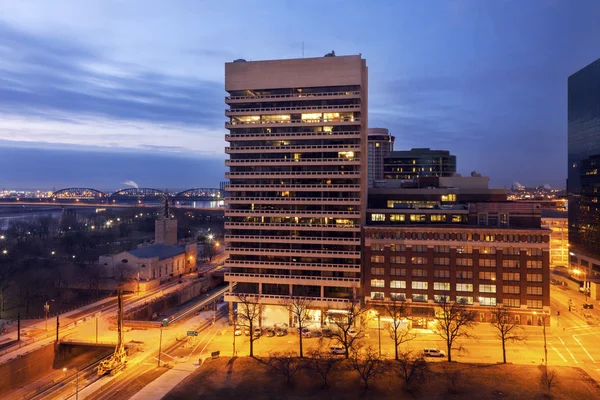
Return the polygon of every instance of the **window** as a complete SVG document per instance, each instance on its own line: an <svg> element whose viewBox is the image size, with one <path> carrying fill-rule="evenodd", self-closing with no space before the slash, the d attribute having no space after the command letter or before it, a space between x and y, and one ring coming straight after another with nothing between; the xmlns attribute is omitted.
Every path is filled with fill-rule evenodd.
<svg viewBox="0 0 600 400"><path fill-rule="evenodd" d="M527 274L526 276L526 280L529 282L542 282L542 274Z"/></svg>
<svg viewBox="0 0 600 400"><path fill-rule="evenodd" d="M496 278L496 273L494 272L484 271L480 271L479 274L479 279L482 280L495 280Z"/></svg>
<svg viewBox="0 0 600 400"><path fill-rule="evenodd" d="M441 201L444 202L456 202L456 194L448 194L446 195L442 195L441 197Z"/></svg>
<svg viewBox="0 0 600 400"><path fill-rule="evenodd" d="M510 226L509 225L509 215L507 214L501 213L499 216L499 226L504 227Z"/></svg>
<svg viewBox="0 0 600 400"><path fill-rule="evenodd" d="M450 258L446 257L438 257L434 258L434 265L450 265Z"/></svg>
<svg viewBox="0 0 600 400"><path fill-rule="evenodd" d="M490 297L480 297L480 305L487 306L495 306L496 304L496 298Z"/></svg>
<svg viewBox="0 0 600 400"><path fill-rule="evenodd" d="M527 268L540 269L542 268L542 261L538 260L528 260L527 263Z"/></svg>
<svg viewBox="0 0 600 400"><path fill-rule="evenodd" d="M404 293L390 293L390 297L392 301L405 301L406 299L406 294Z"/></svg>
<svg viewBox="0 0 600 400"><path fill-rule="evenodd" d="M412 269L412 273L411 273L413 277L426 277L427 275L427 270L425 269Z"/></svg>
<svg viewBox="0 0 600 400"><path fill-rule="evenodd" d="M503 287L503 293L506 294L520 294L520 286L512 285L506 285L504 286Z"/></svg>
<svg viewBox="0 0 600 400"><path fill-rule="evenodd" d="M393 276L406 276L406 269L404 268L390 268L390 275Z"/></svg>
<svg viewBox="0 0 600 400"><path fill-rule="evenodd" d="M427 253L428 247L424 245L416 245L412 247L412 252L415 253Z"/></svg>
<svg viewBox="0 0 600 400"><path fill-rule="evenodd" d="M479 250L479 254L496 254L496 248L494 247L481 247Z"/></svg>
<svg viewBox="0 0 600 400"><path fill-rule="evenodd" d="M473 277L473 272L471 271L457 271L456 274L457 279L472 279Z"/></svg>
<svg viewBox="0 0 600 400"><path fill-rule="evenodd" d="M506 260L507 259L503 260L503 267L508 268L519 268L519 260L512 260L510 259Z"/></svg>
<svg viewBox="0 0 600 400"><path fill-rule="evenodd" d="M372 239L384 239L384 233L382 232L376 231L374 232L370 232L369 237Z"/></svg>
<svg viewBox="0 0 600 400"><path fill-rule="evenodd" d="M452 223L461 223L463 219L462 216L463 215L458 215L454 214L453 216L452 214Z"/></svg>
<svg viewBox="0 0 600 400"><path fill-rule="evenodd" d="M542 256L543 254L543 250L539 248L531 248L527 249L527 255L530 256Z"/></svg>
<svg viewBox="0 0 600 400"><path fill-rule="evenodd" d="M494 259L479 259L479 266L482 267L496 267L496 260Z"/></svg>
<svg viewBox="0 0 600 400"><path fill-rule="evenodd" d="M486 213L479 213L478 216L478 225L483 226L487 226L488 224L488 214Z"/></svg>
<svg viewBox="0 0 600 400"><path fill-rule="evenodd" d="M374 263L383 263L384 261L385 260L383 255L371 255L371 262Z"/></svg>
<svg viewBox="0 0 600 400"><path fill-rule="evenodd" d="M496 293L496 285L484 285L480 284L479 287L479 292L482 293Z"/></svg>
<svg viewBox="0 0 600 400"><path fill-rule="evenodd" d="M403 244L391 244L390 247L390 251L395 252L401 252L406 251L406 246Z"/></svg>
<svg viewBox="0 0 600 400"><path fill-rule="evenodd" d="M413 222L426 222L426 215L424 214L410 214L410 221Z"/></svg>
<svg viewBox="0 0 600 400"><path fill-rule="evenodd" d="M380 276L384 275L384 268L380 267L372 267L370 271L372 276Z"/></svg>
<svg viewBox="0 0 600 400"><path fill-rule="evenodd" d="M405 264L406 262L406 257L404 256L391 256L390 258L390 262L393 264Z"/></svg>
<svg viewBox="0 0 600 400"><path fill-rule="evenodd" d="M437 253L450 253L450 248L449 246L445 246L437 245L438 246L434 246L434 252Z"/></svg>
<svg viewBox="0 0 600 400"><path fill-rule="evenodd" d="M414 265L418 265L427 264L427 257L412 257L412 264Z"/></svg>
<svg viewBox="0 0 600 400"><path fill-rule="evenodd" d="M384 293L382 292L371 292L371 299L374 300L380 300L380 301L384 300Z"/></svg>
<svg viewBox="0 0 600 400"><path fill-rule="evenodd" d="M383 288L385 285L385 281L382 279L371 279L371 287L378 288Z"/></svg>
<svg viewBox="0 0 600 400"><path fill-rule="evenodd" d="M425 294L413 294L412 297L412 301L415 302L427 302L428 300L428 296Z"/></svg>
<svg viewBox="0 0 600 400"><path fill-rule="evenodd" d="M450 272L449 270L439 269L435 269L434 272L434 277L439 278L449 278L450 276Z"/></svg>
<svg viewBox="0 0 600 400"><path fill-rule="evenodd" d="M520 274L518 273L504 273L502 274L504 282L505 281L520 281Z"/></svg>
<svg viewBox="0 0 600 400"><path fill-rule="evenodd" d="M527 307L529 308L536 309L540 309L543 307L542 302L542 300L527 300Z"/></svg>
<svg viewBox="0 0 600 400"><path fill-rule="evenodd" d="M495 235L491 234L487 234L483 235L483 240L487 242L491 242L495 241Z"/></svg>
<svg viewBox="0 0 600 400"><path fill-rule="evenodd" d="M473 284L459 283L457 283L456 286L456 291L465 292L472 292L473 290Z"/></svg>
<svg viewBox="0 0 600 400"><path fill-rule="evenodd" d="M516 307L516 308L520 307L520 299L506 298L504 298L503 301L503 305L507 307Z"/></svg>
<svg viewBox="0 0 600 400"><path fill-rule="evenodd" d="M385 249L385 245L382 243L373 243L371 246L371 250L374 251L383 251Z"/></svg>
<svg viewBox="0 0 600 400"><path fill-rule="evenodd" d="M385 214L373 213L375 214L371 214L371 221L374 222L384 222L385 220Z"/></svg>
<svg viewBox="0 0 600 400"><path fill-rule="evenodd" d="M404 222L405 220L405 215L403 214L390 214L389 217L390 222Z"/></svg>
<svg viewBox="0 0 600 400"><path fill-rule="evenodd" d="M459 266L473 266L473 259L469 258L457 258L456 261L456 265Z"/></svg>
<svg viewBox="0 0 600 400"><path fill-rule="evenodd" d="M527 289L527 294L530 295L541 295L543 294L542 287L532 286L528 286Z"/></svg>
<svg viewBox="0 0 600 400"><path fill-rule="evenodd" d="M472 254L473 252L473 248L470 246L458 246L456 249L457 254Z"/></svg>
<svg viewBox="0 0 600 400"><path fill-rule="evenodd" d="M449 291L450 289L450 283L448 282L434 282L434 290Z"/></svg>
<svg viewBox="0 0 600 400"><path fill-rule="evenodd" d="M406 287L406 281L397 280L394 280L390 281L390 288L399 289L405 289Z"/></svg>
<svg viewBox="0 0 600 400"><path fill-rule="evenodd" d="M446 222L446 215L442 214L431 214L430 217L431 222Z"/></svg>
<svg viewBox="0 0 600 400"><path fill-rule="evenodd" d="M450 296L448 295L434 295L434 302L439 303L443 302L448 303L450 302Z"/></svg>
<svg viewBox="0 0 600 400"><path fill-rule="evenodd" d="M420 281L413 281L411 285L412 289L421 290L427 290L428 288L428 282Z"/></svg>
<svg viewBox="0 0 600 400"><path fill-rule="evenodd" d="M460 304L468 305L472 305L473 303L473 297L469 296L456 296L456 302Z"/></svg>
<svg viewBox="0 0 600 400"><path fill-rule="evenodd" d="M515 247L508 247L503 250L503 254L506 255L520 255L520 249Z"/></svg>

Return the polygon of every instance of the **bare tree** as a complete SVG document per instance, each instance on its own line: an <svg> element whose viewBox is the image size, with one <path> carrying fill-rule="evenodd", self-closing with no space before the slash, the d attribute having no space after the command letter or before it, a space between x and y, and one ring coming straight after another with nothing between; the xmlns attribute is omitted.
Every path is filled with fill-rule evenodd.
<svg viewBox="0 0 600 400"><path fill-rule="evenodd" d="M398 365L397 375L404 381L406 389L411 392L417 384L423 381L428 370L428 366L422 354L410 351L406 351L399 354L397 359Z"/></svg>
<svg viewBox="0 0 600 400"><path fill-rule="evenodd" d="M308 365L320 376L323 381L323 387L327 388L329 385L328 379L331 373L335 371L339 365L341 360L337 357L329 352L323 352L319 350L313 350L309 352L310 359Z"/></svg>
<svg viewBox="0 0 600 400"><path fill-rule="evenodd" d="M377 350L370 347L367 347L364 352L364 355L361 356L360 349L353 350L351 355L349 358L349 366L358 373L366 389L369 389L369 383L375 376L383 374L385 370L383 361Z"/></svg>
<svg viewBox="0 0 600 400"><path fill-rule="evenodd" d="M306 323L310 320L310 314L309 309L313 301L309 298L296 296L291 296L283 301L283 303L286 308L291 314L294 320L296 321L299 332L299 355L302 359L303 355L303 337L302 333L304 328L306 327Z"/></svg>
<svg viewBox="0 0 600 400"><path fill-rule="evenodd" d="M540 386L546 391L548 396L550 396L552 389L556 387L558 383L557 375L555 370L548 370L548 368L544 366L542 369L542 373L540 377Z"/></svg>
<svg viewBox="0 0 600 400"><path fill-rule="evenodd" d="M132 280L135 271L133 267L128 264L127 260L123 260L119 263L116 263L113 269L113 274L114 278L117 283L117 285L121 285Z"/></svg>
<svg viewBox="0 0 600 400"><path fill-rule="evenodd" d="M403 321L408 317L408 309L406 306L404 301L398 301L392 300L391 302L385 303L382 307L385 314L391 317L392 321L390 325L390 337L393 341L395 348L395 359L398 360L399 354L399 346L414 339L415 335L409 332L408 328Z"/></svg>
<svg viewBox="0 0 600 400"><path fill-rule="evenodd" d="M508 308L503 305L497 305L492 312L492 318L491 325L498 330L497 335L500 340L501 340L502 344L503 364L507 362L506 355L506 341L517 342L523 341L526 339L523 333L523 330L511 314Z"/></svg>
<svg viewBox="0 0 600 400"><path fill-rule="evenodd" d="M366 310L362 308L358 300L352 299L344 309L339 312L330 311L328 314L328 319L334 324L337 329L332 329L332 338L335 338L344 348L345 354L345 358L349 358L350 352L358 341L361 336L365 320Z"/></svg>
<svg viewBox="0 0 600 400"><path fill-rule="evenodd" d="M434 332L443 339L445 340L447 348L447 356L448 362L452 361L451 355L452 347L456 339L460 337L471 337L470 333L466 330L476 325L476 312L467 308L464 304L449 301L449 296L442 296L440 302L438 303L439 309L437 313L437 323L434 328Z"/></svg>
<svg viewBox="0 0 600 400"><path fill-rule="evenodd" d="M259 324L259 320L262 310L262 306L260 303L259 295L251 294L237 294L237 306L238 326L248 328L250 332L249 339L250 351L249 356L254 358L253 347L255 338L254 335L254 327Z"/></svg>
<svg viewBox="0 0 600 400"><path fill-rule="evenodd" d="M293 377L299 370L302 365L299 359L291 352L282 353L276 352L270 353L270 357L267 363L267 367L271 373L284 376L286 380L287 385L290 385Z"/></svg>

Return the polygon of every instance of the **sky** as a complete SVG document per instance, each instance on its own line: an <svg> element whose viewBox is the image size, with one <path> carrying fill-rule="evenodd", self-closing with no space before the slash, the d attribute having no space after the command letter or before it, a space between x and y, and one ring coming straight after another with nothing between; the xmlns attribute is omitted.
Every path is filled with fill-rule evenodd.
<svg viewBox="0 0 600 400"><path fill-rule="evenodd" d="M125 180L132 180L142 187L176 188L217 187L225 171L224 63L239 58L256 60L303 57L320 57L334 49L338 55L361 54L369 66L369 126L389 128L396 138L396 150L423 147L449 150L457 156L458 172L468 174L473 170L490 177L494 188L518 182L525 185L565 186L567 159L567 77L600 57L600 2L593 0L528 0L364 1L345 0L295 1L111 0L0 0L0 188L85 186L106 189L122 187Z"/></svg>

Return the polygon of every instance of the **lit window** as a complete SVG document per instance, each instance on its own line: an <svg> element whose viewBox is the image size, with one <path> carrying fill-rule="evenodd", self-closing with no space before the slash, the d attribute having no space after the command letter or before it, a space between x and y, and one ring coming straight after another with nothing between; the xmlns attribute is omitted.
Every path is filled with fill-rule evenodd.
<svg viewBox="0 0 600 400"><path fill-rule="evenodd" d="M469 296L456 296L456 302L460 304L467 305L472 305L473 303L473 297Z"/></svg>
<svg viewBox="0 0 600 400"><path fill-rule="evenodd" d="M529 308L536 309L540 309L543 307L542 302L542 300L527 300L527 307Z"/></svg>
<svg viewBox="0 0 600 400"><path fill-rule="evenodd" d="M450 301L450 296L446 295L434 295L434 302L437 303L442 303L440 302L449 303Z"/></svg>
<svg viewBox="0 0 600 400"><path fill-rule="evenodd" d="M457 283L456 286L456 291L465 292L472 292L473 290L473 284L459 283Z"/></svg>
<svg viewBox="0 0 600 400"><path fill-rule="evenodd" d="M379 288L383 288L385 285L385 281L381 279L371 279L371 287Z"/></svg>
<svg viewBox="0 0 600 400"><path fill-rule="evenodd" d="M543 293L543 291L542 287L532 286L528 286L527 289L527 294L530 295L542 295Z"/></svg>
<svg viewBox="0 0 600 400"><path fill-rule="evenodd" d="M456 202L456 194L449 194L447 195L442 195L441 197L441 201L444 202Z"/></svg>
<svg viewBox="0 0 600 400"><path fill-rule="evenodd" d="M405 220L405 215L403 214L391 214L390 217L390 221L393 222L404 222Z"/></svg>
<svg viewBox="0 0 600 400"><path fill-rule="evenodd" d="M376 222L384 222L385 220L385 214L371 214L371 221Z"/></svg>
<svg viewBox="0 0 600 400"><path fill-rule="evenodd" d="M384 275L384 268L380 267L372 267L371 270L371 275L374 276L380 276Z"/></svg>
<svg viewBox="0 0 600 400"><path fill-rule="evenodd" d="M384 293L382 292L371 292L371 299L374 300L384 300Z"/></svg>
<svg viewBox="0 0 600 400"><path fill-rule="evenodd" d="M448 282L434 282L434 290L449 291L450 289L450 283Z"/></svg>
<svg viewBox="0 0 600 400"><path fill-rule="evenodd" d="M401 289L405 289L406 287L406 281L397 280L394 280L390 281L390 288Z"/></svg>
<svg viewBox="0 0 600 400"><path fill-rule="evenodd" d="M482 293L496 293L496 285L484 285L480 284L479 287L479 292Z"/></svg>
<svg viewBox="0 0 600 400"><path fill-rule="evenodd" d="M352 151L349 151L345 152L338 152L338 158L343 159L353 159L354 157L354 152Z"/></svg>
<svg viewBox="0 0 600 400"><path fill-rule="evenodd" d="M512 285L504 285L503 288L503 293L506 294L520 294L520 286Z"/></svg>
<svg viewBox="0 0 600 400"><path fill-rule="evenodd" d="M415 302L427 302L428 300L428 296L425 294L413 294L412 297L412 301Z"/></svg>
<svg viewBox="0 0 600 400"><path fill-rule="evenodd" d="M390 275L393 276L406 276L406 269L404 268L390 268Z"/></svg>
<svg viewBox="0 0 600 400"><path fill-rule="evenodd" d="M428 288L428 282L420 281L413 281L411 284L412 289L421 290L427 290Z"/></svg>
<svg viewBox="0 0 600 400"><path fill-rule="evenodd" d="M503 305L507 307L520 307L520 299L504 298L503 301Z"/></svg>
<svg viewBox="0 0 600 400"><path fill-rule="evenodd" d="M484 297L480 297L480 305L487 306L495 306L496 304L496 298Z"/></svg>
<svg viewBox="0 0 600 400"><path fill-rule="evenodd" d="M390 297L392 301L405 301L406 299L406 294L404 293L390 293Z"/></svg>

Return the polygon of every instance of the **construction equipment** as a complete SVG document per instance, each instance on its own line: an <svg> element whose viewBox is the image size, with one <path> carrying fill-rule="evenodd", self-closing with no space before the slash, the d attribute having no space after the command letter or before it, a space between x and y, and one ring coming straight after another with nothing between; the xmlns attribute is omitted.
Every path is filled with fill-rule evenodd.
<svg viewBox="0 0 600 400"><path fill-rule="evenodd" d="M118 301L118 310L117 321L118 339L114 354L110 357L102 361L98 366L98 376L102 376L108 373L112 376L122 369L124 369L126 365L126 352L123 339L123 304L122 293L123 289L121 284L117 287Z"/></svg>

